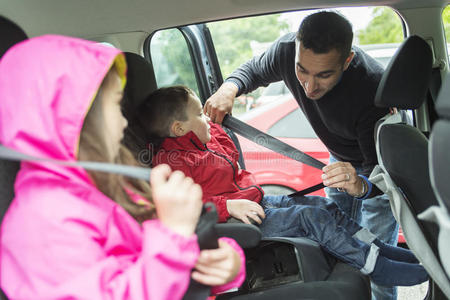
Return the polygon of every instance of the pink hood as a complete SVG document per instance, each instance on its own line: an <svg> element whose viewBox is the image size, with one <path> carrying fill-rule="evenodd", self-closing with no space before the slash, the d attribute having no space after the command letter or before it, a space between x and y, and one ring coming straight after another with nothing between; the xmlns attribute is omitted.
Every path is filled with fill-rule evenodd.
<svg viewBox="0 0 450 300"><path fill-rule="evenodd" d="M9 208L1 225L0 264L0 286L10 299L53 299L57 298L96 299L180 299L188 285L191 270L199 254L195 236L187 238L178 235L166 228L158 220L147 221L140 225L118 205L95 188L82 168L69 168L43 163L31 163L23 162L15 183L15 198ZM0 61L0 143L30 155L66 160L76 160L80 134L83 122L101 83L108 70L115 64L125 84L126 67L124 57L119 50L79 39L48 35L24 41L10 49ZM241 283L244 276L242 272L234 285Z"/></svg>
<svg viewBox="0 0 450 300"><path fill-rule="evenodd" d="M88 41L49 35L33 39L23 42L9 50L1 60L0 73L0 90L2 102L0 108L0 143L30 155L66 160L76 160L79 138L84 119L103 79L114 62L125 84L125 77L126 65L124 57L119 50L111 47L100 46ZM87 180L86 172L80 170L49 165L49 169L56 174L75 180Z"/></svg>

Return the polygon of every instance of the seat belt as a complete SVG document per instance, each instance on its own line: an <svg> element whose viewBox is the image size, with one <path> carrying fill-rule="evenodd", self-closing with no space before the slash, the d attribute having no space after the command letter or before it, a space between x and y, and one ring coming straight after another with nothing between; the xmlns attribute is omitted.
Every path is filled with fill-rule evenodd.
<svg viewBox="0 0 450 300"><path fill-rule="evenodd" d="M320 170L326 165L324 163L293 147L276 138L253 127L243 122L228 114L224 118L222 124L232 130L236 133L258 144L285 156ZM320 189L324 188L323 182L292 194L288 196L302 196Z"/></svg>
<svg viewBox="0 0 450 300"><path fill-rule="evenodd" d="M147 168L132 166L122 165L107 163L98 162L78 161L74 162L36 157L22 153L4 146L0 144L0 159L3 159L17 161L46 162L69 167L80 167L88 170L105 172L110 173L118 174L129 177L147 181L150 179L150 175L151 169Z"/></svg>
<svg viewBox="0 0 450 300"><path fill-rule="evenodd" d="M89 170L116 174L147 181L150 179L151 168L147 168L98 162L79 161L73 162L51 159L34 157L6 147L0 144L0 159L16 161L43 162L66 166L75 168L80 167ZM203 207L202 213L197 224L195 231L200 250L218 248L218 235L215 227L218 217L215 206L211 203L206 203ZM209 296L211 287L198 283L191 278L188 288L182 300L188 300L205 299Z"/></svg>

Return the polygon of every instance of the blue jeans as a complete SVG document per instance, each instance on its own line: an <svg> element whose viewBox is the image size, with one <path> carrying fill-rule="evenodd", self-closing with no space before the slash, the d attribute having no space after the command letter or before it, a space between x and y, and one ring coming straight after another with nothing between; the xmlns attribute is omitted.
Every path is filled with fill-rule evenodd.
<svg viewBox="0 0 450 300"><path fill-rule="evenodd" d="M384 242L391 245L396 245L398 240L398 225L392 214L388 196L384 194L363 200L359 200L343 192L341 192L334 188L330 188L326 187L325 190L327 197L337 202L341 209L362 226L366 228ZM397 287L386 287L378 286L372 283L372 300L393 300L397 299ZM330 163L338 161L331 155L330 156ZM355 168L357 173L361 172L363 168Z"/></svg>
<svg viewBox="0 0 450 300"><path fill-rule="evenodd" d="M260 227L263 237L305 237L313 240L319 243L323 249L343 261L363 272L368 273L372 272L378 253L374 247L353 236L363 228L351 219L338 207L334 201L318 196L311 196L291 197L284 195L275 196L266 194L260 204L264 209L266 216Z"/></svg>

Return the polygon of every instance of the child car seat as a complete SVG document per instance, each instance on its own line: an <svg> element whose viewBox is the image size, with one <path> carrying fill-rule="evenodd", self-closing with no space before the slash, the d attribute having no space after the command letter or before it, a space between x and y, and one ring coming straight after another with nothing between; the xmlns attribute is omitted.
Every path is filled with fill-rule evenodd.
<svg viewBox="0 0 450 300"><path fill-rule="evenodd" d="M438 230L435 224L418 219L418 215L431 206L437 204L431 184L429 175L428 156L428 140L424 134L415 127L407 124L400 113L385 116L377 125L375 134L378 163L371 175L370 180L389 196L393 215L400 224L409 247L414 253L435 282L446 295L450 298L450 282L443 269L438 257L437 246L437 240ZM429 87L432 71L432 52L426 41L417 36L410 36L402 44L387 67L380 82L375 99L375 104L380 107L395 107L399 109L418 109L424 101Z"/></svg>

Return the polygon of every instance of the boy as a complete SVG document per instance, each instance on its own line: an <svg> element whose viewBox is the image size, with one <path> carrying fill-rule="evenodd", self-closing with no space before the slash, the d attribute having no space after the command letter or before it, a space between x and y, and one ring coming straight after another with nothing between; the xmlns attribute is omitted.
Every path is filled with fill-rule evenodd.
<svg viewBox="0 0 450 300"><path fill-rule="evenodd" d="M219 125L211 123L205 115L200 101L191 89L181 86L176 86L160 89L152 93L136 111L137 117L136 123L145 134L145 138L157 151L152 162L153 166L163 163L170 165L172 169L181 170L203 188L203 202L212 202L216 205L219 215L219 222L225 222L231 217L239 219L246 223L257 222L264 237L282 236L287 237L306 237L318 242L326 251L371 277L375 283L386 286L406 286L418 284L428 279L427 273L410 251L384 244L368 231L346 216L335 203L325 198L314 196L291 197L266 195L256 183L252 174L238 167L238 152L232 141Z"/></svg>

